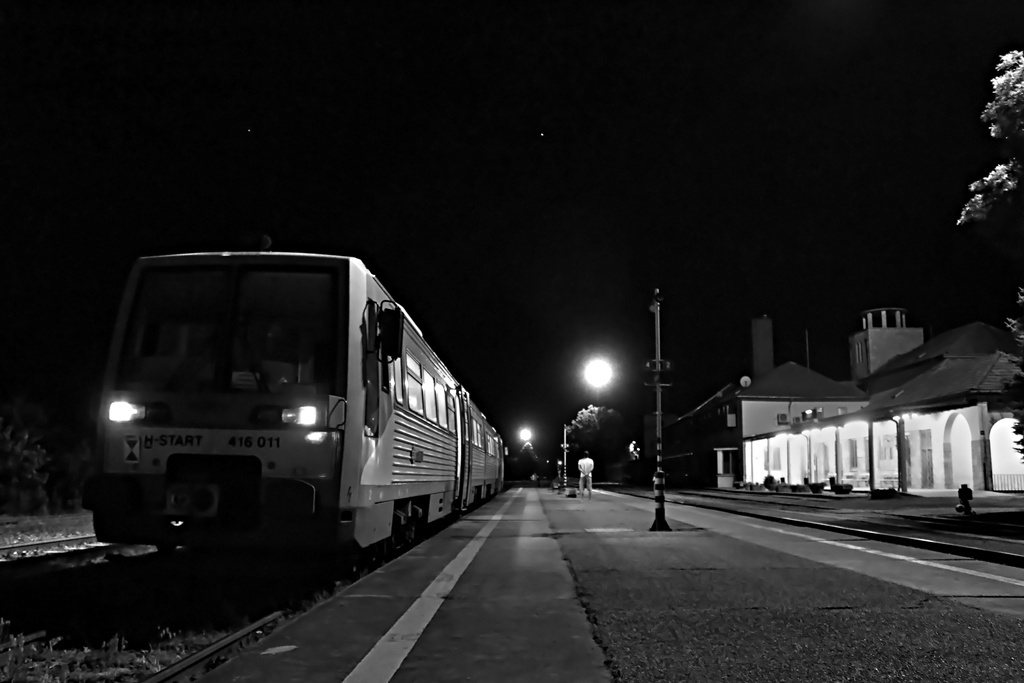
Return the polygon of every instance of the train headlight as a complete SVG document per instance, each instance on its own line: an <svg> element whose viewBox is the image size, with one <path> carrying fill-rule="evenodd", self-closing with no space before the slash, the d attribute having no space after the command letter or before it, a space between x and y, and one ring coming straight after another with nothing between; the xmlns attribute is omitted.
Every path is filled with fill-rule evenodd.
<svg viewBox="0 0 1024 683"><path fill-rule="evenodd" d="M140 419L144 418L146 414L146 410L145 406L124 401L114 401L109 405L108 412L108 417L111 422L128 422L134 419Z"/></svg>
<svg viewBox="0 0 1024 683"><path fill-rule="evenodd" d="M303 406L295 409L284 409L281 414L281 418L282 422L296 424L306 426L311 426L317 424L317 409L313 406Z"/></svg>
<svg viewBox="0 0 1024 683"><path fill-rule="evenodd" d="M314 432L310 432L305 435L305 441L311 444L317 445L323 443L327 436L327 432L316 431Z"/></svg>

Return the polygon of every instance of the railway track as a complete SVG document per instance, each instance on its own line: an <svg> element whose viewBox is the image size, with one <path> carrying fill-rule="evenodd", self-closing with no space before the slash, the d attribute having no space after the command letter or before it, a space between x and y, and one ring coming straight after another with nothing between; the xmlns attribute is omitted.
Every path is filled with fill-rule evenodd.
<svg viewBox="0 0 1024 683"><path fill-rule="evenodd" d="M743 504L776 506L788 508L800 508L840 515L878 516L887 520L904 519L915 523L962 533L978 534L1006 538L1015 538L1024 539L1024 526L1015 524L996 522L982 521L976 518L955 517L951 515L949 519L931 518L902 514L898 511L890 511L851 509L837 506L823 500L819 503L802 500L792 500L766 493L764 499L759 499L757 495L724 493L697 491L687 491L675 494L688 498L719 499Z"/></svg>
<svg viewBox="0 0 1024 683"><path fill-rule="evenodd" d="M876 521L850 520L858 526L806 519L748 509L709 504L706 499L717 498L757 506L762 504L754 501L747 502L735 496L688 494L685 501L672 500L673 494L666 495L666 503L689 506L791 525L844 534L900 546L911 547L1007 566L1024 568L1024 554L1005 550L999 550L956 542L923 538L906 534L858 527L859 526L892 527L897 526L880 518ZM653 494L627 490L616 490L620 494L653 501ZM939 526L948 524L941 520L925 520L914 518L915 522L927 524L933 521ZM972 533L958 524L956 531ZM801 507L813 507L805 504Z"/></svg>
<svg viewBox="0 0 1024 683"><path fill-rule="evenodd" d="M198 678L216 663L227 658L265 636L285 616L283 612L277 611L215 642L203 649L159 671L150 677L143 679L142 683L190 683Z"/></svg>
<svg viewBox="0 0 1024 683"><path fill-rule="evenodd" d="M97 542L94 535L83 535L73 537L0 546L0 580L11 580L40 575L50 572L85 564L130 547L118 544L105 544Z"/></svg>
<svg viewBox="0 0 1024 683"><path fill-rule="evenodd" d="M25 542L5 545L0 545L0 559L6 559L13 555L33 553L38 552L61 548L70 545L79 545L84 544L97 543L95 535L79 535L77 536L65 537L40 541Z"/></svg>

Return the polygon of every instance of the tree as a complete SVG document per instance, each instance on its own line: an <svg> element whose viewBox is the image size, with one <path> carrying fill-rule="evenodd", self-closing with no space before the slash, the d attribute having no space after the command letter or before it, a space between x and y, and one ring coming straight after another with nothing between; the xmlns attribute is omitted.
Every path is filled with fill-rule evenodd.
<svg viewBox="0 0 1024 683"><path fill-rule="evenodd" d="M973 195L964 207L958 222L959 226L973 225L1003 248L1018 256L1024 254L1024 189L1021 162L1024 157L1024 52L1014 51L1002 56L997 66L998 76L992 79L993 99L984 109L981 117L982 121L989 124L992 137L1003 141L1002 151L1006 161L997 165L986 177L972 183L969 188Z"/></svg>
<svg viewBox="0 0 1024 683"><path fill-rule="evenodd" d="M584 450L589 452L595 463L594 480L605 478L608 469L628 460L629 456L623 418L620 413L610 408L591 405L579 411L570 426L568 439L576 445L575 451L570 445L570 473L574 467L574 457L578 460Z"/></svg>
<svg viewBox="0 0 1024 683"><path fill-rule="evenodd" d="M1012 51L1002 56L996 68L998 75L992 79L993 99L984 109L980 119L989 124L992 137L1003 141L1002 151L1006 161L997 165L986 177L971 184L969 188L973 195L964 207L958 222L959 226L975 226L999 247L1015 258L1024 257L1024 187L1021 162L1024 157L1024 51ZM1008 388L1016 424L1014 430L1019 438L1015 447L1024 458L1024 365L1019 365L1016 378ZM1022 309L1022 316L1007 322L1022 352L1018 355L1018 364L1024 364L1024 288L1018 291L1018 303Z"/></svg>

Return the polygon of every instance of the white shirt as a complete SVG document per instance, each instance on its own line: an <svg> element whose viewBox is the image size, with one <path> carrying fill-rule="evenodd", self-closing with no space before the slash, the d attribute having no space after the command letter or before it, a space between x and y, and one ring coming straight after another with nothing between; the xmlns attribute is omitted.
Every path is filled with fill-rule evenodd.
<svg viewBox="0 0 1024 683"><path fill-rule="evenodd" d="M579 460L578 465L579 469L584 476L589 476L594 468L594 463L592 459L588 457L585 457Z"/></svg>

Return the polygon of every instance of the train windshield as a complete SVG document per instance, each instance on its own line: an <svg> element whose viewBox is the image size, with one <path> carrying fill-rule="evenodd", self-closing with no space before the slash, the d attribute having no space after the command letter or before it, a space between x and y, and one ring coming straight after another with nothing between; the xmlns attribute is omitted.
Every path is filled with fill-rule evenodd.
<svg viewBox="0 0 1024 683"><path fill-rule="evenodd" d="M335 281L330 272L216 268L188 269L156 268L143 273L126 331L118 372L118 388L170 392L239 392L281 394L329 393L333 389L335 310Z"/></svg>

